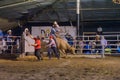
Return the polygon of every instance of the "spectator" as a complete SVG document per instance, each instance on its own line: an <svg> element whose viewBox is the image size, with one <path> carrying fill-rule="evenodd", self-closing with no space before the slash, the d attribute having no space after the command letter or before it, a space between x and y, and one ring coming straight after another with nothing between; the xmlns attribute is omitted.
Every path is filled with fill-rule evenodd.
<svg viewBox="0 0 120 80"><path fill-rule="evenodd" d="M13 34L12 36L12 30L8 30L6 35L5 36L7 37L7 41L10 42L12 42L12 38Z"/></svg>
<svg viewBox="0 0 120 80"><path fill-rule="evenodd" d="M120 42L117 42L117 52L120 53Z"/></svg>
<svg viewBox="0 0 120 80"><path fill-rule="evenodd" d="M75 38L77 37L73 38L73 47L78 48L77 43L78 45L78 40Z"/></svg>
<svg viewBox="0 0 120 80"><path fill-rule="evenodd" d="M107 45L107 41L104 37L103 35L101 38L101 40L102 52L102 56L104 59L105 48Z"/></svg>
<svg viewBox="0 0 120 80"><path fill-rule="evenodd" d="M96 35L95 40L98 41L100 40L100 36L97 32Z"/></svg>
<svg viewBox="0 0 120 80"><path fill-rule="evenodd" d="M2 53L3 47L3 33L1 29L0 31L0 53Z"/></svg>
<svg viewBox="0 0 120 80"><path fill-rule="evenodd" d="M13 39L12 30L8 30L6 36L5 34L5 39L7 47L7 51L8 53L12 53L12 47L14 43Z"/></svg>
<svg viewBox="0 0 120 80"><path fill-rule="evenodd" d="M80 53L83 53L84 43L82 39L80 39L79 43Z"/></svg>
<svg viewBox="0 0 120 80"><path fill-rule="evenodd" d="M103 35L101 38L101 45L105 47L107 46L107 41L104 37Z"/></svg>
<svg viewBox="0 0 120 80"><path fill-rule="evenodd" d="M95 49L96 53L100 53L101 52L100 48L101 50L100 39L100 34L99 36L97 32L96 35L95 40L96 46L95 47L96 51Z"/></svg>
<svg viewBox="0 0 120 80"><path fill-rule="evenodd" d="M0 38L3 38L3 33L1 29L0 30Z"/></svg>
<svg viewBox="0 0 120 80"><path fill-rule="evenodd" d="M91 43L91 52L94 53L96 52L95 47L96 49L96 43L97 42L93 41Z"/></svg>
<svg viewBox="0 0 120 80"><path fill-rule="evenodd" d="M107 42L107 45L105 49L105 53L111 53L111 47L110 42Z"/></svg>
<svg viewBox="0 0 120 80"><path fill-rule="evenodd" d="M91 47L89 43L90 42L86 42L85 46L84 47L85 50L84 50L86 54L90 54L91 52Z"/></svg>
<svg viewBox="0 0 120 80"><path fill-rule="evenodd" d="M66 38L69 45L73 46L74 42L73 44L73 38L68 32L65 36L65 38Z"/></svg>

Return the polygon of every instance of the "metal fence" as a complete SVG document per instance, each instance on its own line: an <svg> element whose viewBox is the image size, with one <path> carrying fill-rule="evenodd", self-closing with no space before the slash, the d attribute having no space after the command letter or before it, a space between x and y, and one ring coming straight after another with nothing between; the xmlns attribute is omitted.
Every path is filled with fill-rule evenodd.
<svg viewBox="0 0 120 80"><path fill-rule="evenodd" d="M120 51L120 35L118 34L109 34L103 35L100 36L99 34L99 40L98 38L98 40L95 39L98 37L98 35L94 35L96 34L92 35L89 35L77 36L74 42L74 47L75 45L77 54L114 54L118 53L119 55ZM104 36L107 41L107 46L104 47L104 49L100 42L101 39L100 38L102 36L103 36Z"/></svg>
<svg viewBox="0 0 120 80"><path fill-rule="evenodd" d="M110 35L109 34L105 35L101 35L104 36L107 41L107 47L106 45L104 49L103 47L100 43L100 37L99 40L96 40L96 37L98 36L94 35L90 35L76 36L76 38L72 41L73 43L73 45L76 49L76 53L79 54L91 54L89 55L94 54L99 54L104 56L104 54L120 54L120 36L119 34L115 35L117 34ZM0 53L12 53L10 54L15 53L21 53L21 44L23 44L21 41L21 37L19 36L10 36L12 37L12 41L10 42L6 40L6 37L2 38L0 38Z"/></svg>
<svg viewBox="0 0 120 80"><path fill-rule="evenodd" d="M0 53L12 53L10 54L15 53L21 53L21 37L19 36L11 36L7 37L1 37L0 40ZM9 39L9 40L8 41L8 39Z"/></svg>

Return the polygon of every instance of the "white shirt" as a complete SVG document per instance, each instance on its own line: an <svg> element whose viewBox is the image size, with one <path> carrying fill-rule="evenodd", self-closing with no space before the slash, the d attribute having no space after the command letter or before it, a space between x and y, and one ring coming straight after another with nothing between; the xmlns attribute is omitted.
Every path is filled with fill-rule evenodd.
<svg viewBox="0 0 120 80"><path fill-rule="evenodd" d="M51 40L49 44L47 45L50 47L56 47L56 43L55 43L54 39L49 39Z"/></svg>
<svg viewBox="0 0 120 80"><path fill-rule="evenodd" d="M107 46L107 40L105 39L101 39L101 45L103 46Z"/></svg>

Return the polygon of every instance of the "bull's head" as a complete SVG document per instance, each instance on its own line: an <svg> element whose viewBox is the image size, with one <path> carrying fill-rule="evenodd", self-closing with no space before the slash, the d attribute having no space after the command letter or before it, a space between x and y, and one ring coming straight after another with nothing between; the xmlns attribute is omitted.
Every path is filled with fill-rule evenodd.
<svg viewBox="0 0 120 80"><path fill-rule="evenodd" d="M70 47L70 49L69 49L72 54L77 54L75 52L75 48L74 47Z"/></svg>

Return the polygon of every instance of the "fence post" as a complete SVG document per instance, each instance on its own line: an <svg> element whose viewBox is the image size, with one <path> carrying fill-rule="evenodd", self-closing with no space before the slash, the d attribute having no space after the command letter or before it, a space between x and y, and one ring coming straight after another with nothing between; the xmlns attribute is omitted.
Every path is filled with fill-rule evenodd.
<svg viewBox="0 0 120 80"><path fill-rule="evenodd" d="M102 46L102 51L101 58L105 58L105 49L104 51L105 46L103 44Z"/></svg>

